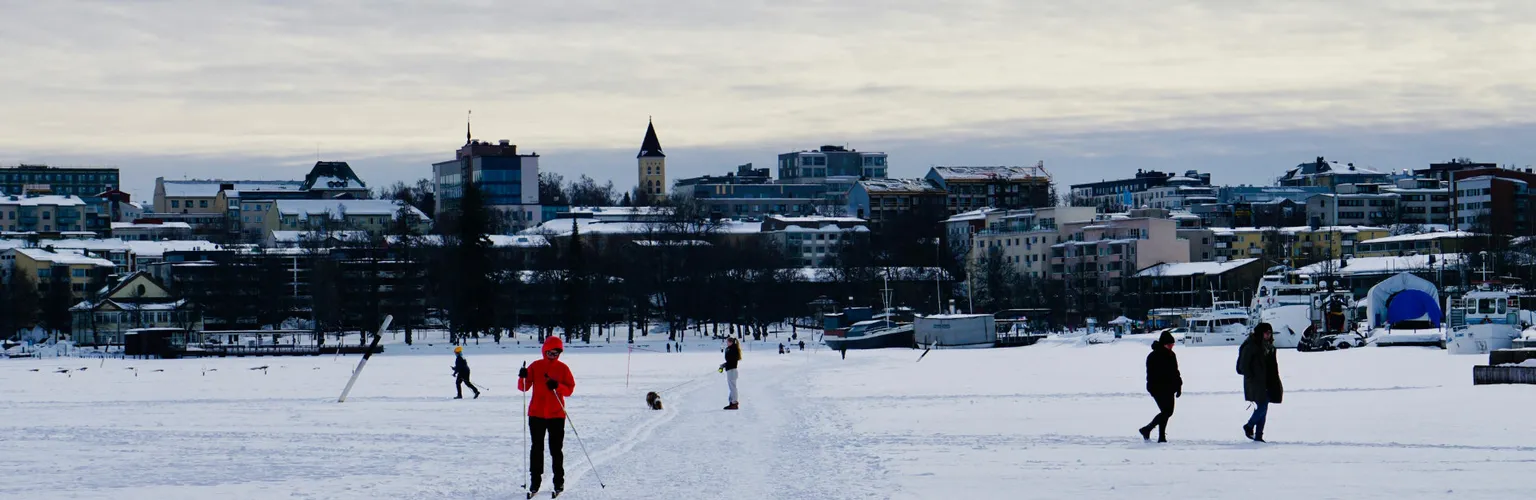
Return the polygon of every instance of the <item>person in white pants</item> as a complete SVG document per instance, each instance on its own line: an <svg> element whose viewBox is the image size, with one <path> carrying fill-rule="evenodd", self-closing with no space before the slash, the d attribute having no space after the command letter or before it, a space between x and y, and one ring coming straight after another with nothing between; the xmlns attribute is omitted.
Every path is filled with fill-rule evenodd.
<svg viewBox="0 0 1536 500"><path fill-rule="evenodd" d="M739 409L739 404L737 386L738 375L737 370L741 356L739 346L735 338L728 338L725 353L725 362L720 366L720 370L724 372L727 378L729 403L724 409L727 410L735 410Z"/></svg>

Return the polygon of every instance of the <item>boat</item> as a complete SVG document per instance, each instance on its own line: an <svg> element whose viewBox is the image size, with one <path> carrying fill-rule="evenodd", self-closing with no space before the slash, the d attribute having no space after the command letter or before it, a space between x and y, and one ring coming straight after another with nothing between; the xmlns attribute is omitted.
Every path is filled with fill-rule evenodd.
<svg viewBox="0 0 1536 500"><path fill-rule="evenodd" d="M915 331L913 324L901 324L885 319L863 321L855 323L840 337L828 336L824 338L824 343L832 350L852 350L890 348L895 347L916 348Z"/></svg>
<svg viewBox="0 0 1536 500"><path fill-rule="evenodd" d="M993 315L996 332L996 347L1016 347L1033 345L1047 337L1051 327L1051 310L1047 308L1033 308L1029 309L1009 309L997 312Z"/></svg>
<svg viewBox="0 0 1536 500"><path fill-rule="evenodd" d="M1447 309L1449 315L1446 345L1450 354L1486 354L1493 350L1512 348L1516 339L1520 339L1522 335L1521 306L1520 296L1525 291L1515 288L1496 289L1484 286L1450 299Z"/></svg>
<svg viewBox="0 0 1536 500"><path fill-rule="evenodd" d="M1368 322L1369 342L1377 346L1444 346L1445 334L1442 326L1443 312L1439 303L1439 290L1433 283L1406 272L1388 278L1370 289L1366 297L1366 318Z"/></svg>
<svg viewBox="0 0 1536 500"><path fill-rule="evenodd" d="M1310 298L1308 313L1309 322L1296 349L1303 352L1322 351L1366 346L1368 340L1361 332L1361 324L1357 319L1360 310L1352 294L1342 289L1335 289L1336 283L1333 287L1315 292Z"/></svg>
<svg viewBox="0 0 1536 500"><path fill-rule="evenodd" d="M916 348L915 329L912 323L900 321L897 311L890 308L890 289L887 281L882 297L885 312L860 321L854 321L845 328L841 328L841 324L869 312L869 308L863 308L859 311L845 311L845 313L858 312L859 315L844 314L839 316L827 315L828 327L823 337L823 343L833 350L850 350L875 349L897 347ZM838 325L829 324L834 320L839 321Z"/></svg>
<svg viewBox="0 0 1536 500"><path fill-rule="evenodd" d="M1288 278L1282 275L1267 275L1262 277L1249 308L1249 331L1260 323L1269 323L1274 333L1274 343L1277 348L1294 348L1299 346L1306 331L1313 323L1311 317L1313 306L1313 297L1318 288L1307 275L1296 275Z"/></svg>
<svg viewBox="0 0 1536 500"><path fill-rule="evenodd" d="M1188 331L1184 337L1184 344L1189 347L1212 346L1225 346L1240 345L1246 338L1249 332L1249 310L1235 301L1215 301L1211 309L1205 313L1186 319Z"/></svg>
<svg viewBox="0 0 1536 500"><path fill-rule="evenodd" d="M916 318L914 325L915 338L918 345L935 348L989 348L997 346L998 337L995 316L986 314L960 314L953 312Z"/></svg>

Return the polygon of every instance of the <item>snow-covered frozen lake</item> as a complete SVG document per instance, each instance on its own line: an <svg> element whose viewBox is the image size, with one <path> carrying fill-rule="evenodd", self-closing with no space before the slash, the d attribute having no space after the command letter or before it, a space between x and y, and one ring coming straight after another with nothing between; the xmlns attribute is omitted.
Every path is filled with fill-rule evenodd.
<svg viewBox="0 0 1536 500"><path fill-rule="evenodd" d="M1280 352L1286 403L1272 407L1265 445L1244 440L1240 427L1247 417L1232 347L1178 349L1186 386L1169 429L1170 444L1147 444L1135 433L1157 410L1142 388L1146 340L1128 340L1108 345L1084 346L1052 343L1016 349L934 351L919 363L916 350L852 351L846 360L825 349L778 356L774 348L755 344L741 362L741 411L727 412L718 345L698 342L683 353L624 352L620 345L569 349L565 358L579 380L570 414L598 469L594 475L573 433L566 434L567 492L562 498L646 499L1036 498L1308 498L1520 498L1529 495L1536 458L1536 386L1471 386L1471 367L1486 358L1450 356L1435 348L1372 348L1320 353ZM179 499L236 498L520 498L524 477L523 398L514 388L518 363L537 357L531 346L469 346L467 353L476 381L489 388L480 400L454 400L449 347L397 346L371 360L347 403L334 402L358 358L313 357L146 361L77 359L0 360L0 498ZM664 394L666 411L647 410L642 395L691 381Z"/></svg>

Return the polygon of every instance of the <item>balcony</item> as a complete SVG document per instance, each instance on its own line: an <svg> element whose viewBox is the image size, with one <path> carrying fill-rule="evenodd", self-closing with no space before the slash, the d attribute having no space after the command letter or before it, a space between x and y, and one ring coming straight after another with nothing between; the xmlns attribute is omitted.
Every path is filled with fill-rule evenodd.
<svg viewBox="0 0 1536 500"><path fill-rule="evenodd" d="M1214 248L1219 249L1226 249L1230 247L1230 244L1226 242L1218 242L1214 244Z"/></svg>

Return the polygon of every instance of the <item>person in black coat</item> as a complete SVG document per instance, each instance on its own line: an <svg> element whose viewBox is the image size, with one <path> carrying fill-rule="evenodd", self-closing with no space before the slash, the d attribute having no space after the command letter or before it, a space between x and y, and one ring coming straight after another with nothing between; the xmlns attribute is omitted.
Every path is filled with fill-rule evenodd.
<svg viewBox="0 0 1536 500"><path fill-rule="evenodd" d="M1158 442L1166 442L1166 429L1168 421L1174 411L1176 397L1180 397L1182 392L1182 381L1176 357L1172 349L1175 341L1171 333L1164 331L1160 337L1151 345L1152 351L1146 358L1146 388L1158 406L1159 412L1150 423L1138 430L1145 440L1151 440L1150 434L1154 427L1158 429Z"/></svg>
<svg viewBox="0 0 1536 500"><path fill-rule="evenodd" d="M466 385L474 392L474 398L480 397L480 391L470 381L470 369L468 364L462 353L462 345L454 348L456 359L453 371L456 380L456 384L457 395L455 399L463 399L462 388Z"/></svg>
<svg viewBox="0 0 1536 500"><path fill-rule="evenodd" d="M1240 347L1237 368L1238 373L1243 376L1245 401L1254 402L1256 406L1249 420L1243 427L1246 436L1255 441L1264 442L1263 436L1267 417L1267 411L1270 404L1281 404L1283 396L1283 388L1278 369L1276 350L1273 341L1273 329L1268 323L1260 323Z"/></svg>

